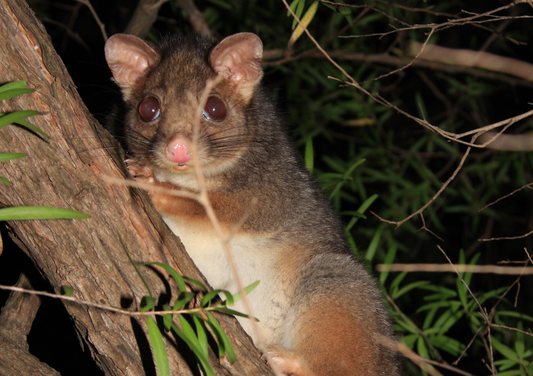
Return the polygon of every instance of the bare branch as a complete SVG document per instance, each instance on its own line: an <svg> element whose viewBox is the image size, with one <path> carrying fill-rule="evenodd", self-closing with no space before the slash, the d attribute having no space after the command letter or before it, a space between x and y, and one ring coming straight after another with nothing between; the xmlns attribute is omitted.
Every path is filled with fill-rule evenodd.
<svg viewBox="0 0 533 376"><path fill-rule="evenodd" d="M427 272L431 273L442 272L460 272L489 274L510 275L533 275L533 267L516 267L508 266L486 265L449 264L376 264L376 271L383 272Z"/></svg>
<svg viewBox="0 0 533 376"><path fill-rule="evenodd" d="M105 30L105 26L101 21L89 0L75 0L77 1L82 4L83 4L88 7L90 11L98 25L101 31L104 41L108 39L108 38L107 34Z"/></svg>

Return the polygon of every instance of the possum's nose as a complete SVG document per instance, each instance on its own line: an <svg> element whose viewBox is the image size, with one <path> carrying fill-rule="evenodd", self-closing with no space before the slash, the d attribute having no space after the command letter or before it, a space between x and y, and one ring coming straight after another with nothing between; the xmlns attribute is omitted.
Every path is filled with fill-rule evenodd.
<svg viewBox="0 0 533 376"><path fill-rule="evenodd" d="M189 148L189 143L184 139L180 137L176 137L170 141L167 145L166 152L166 156L169 161L176 163L181 164L189 162L191 158L191 154Z"/></svg>

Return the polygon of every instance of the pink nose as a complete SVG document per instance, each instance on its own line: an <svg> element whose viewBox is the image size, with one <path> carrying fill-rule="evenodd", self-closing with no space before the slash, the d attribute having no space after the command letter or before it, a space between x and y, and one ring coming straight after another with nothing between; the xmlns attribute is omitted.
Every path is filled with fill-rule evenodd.
<svg viewBox="0 0 533 376"><path fill-rule="evenodd" d="M188 142L183 139L179 137L176 137L168 143L166 150L166 156L169 161L176 163L184 163L188 162L191 158L190 153L188 146Z"/></svg>

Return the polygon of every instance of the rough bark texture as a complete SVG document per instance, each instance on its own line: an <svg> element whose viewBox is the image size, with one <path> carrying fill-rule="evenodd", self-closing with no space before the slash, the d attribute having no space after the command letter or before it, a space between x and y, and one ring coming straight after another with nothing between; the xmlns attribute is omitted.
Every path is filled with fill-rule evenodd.
<svg viewBox="0 0 533 376"><path fill-rule="evenodd" d="M123 33L135 35L141 38L145 38L148 34L150 28L155 21L157 17L159 9L163 2L156 0L140 0L137 5L131 20Z"/></svg>
<svg viewBox="0 0 533 376"><path fill-rule="evenodd" d="M124 252L121 238L136 262L165 261L185 275L203 280L176 237L166 227L142 194L127 187L107 184L103 176L125 178L124 167L115 142L87 111L60 59L55 52L44 28L23 0L0 0L0 83L26 79L35 93L0 102L0 113L32 108L43 114L29 120L51 136L45 140L17 126L10 126L0 129L0 151L26 152L29 157L1 163L0 176L7 178L11 184L0 186L0 207L37 205L67 208L90 214L92 218L85 220L20 221L10 224L27 249L27 253L57 292L62 285L74 286L76 298L117 307L124 306L124 301L131 301L130 308L139 308L140 299L148 293ZM80 336L87 344L99 367L110 375L144 375L153 365L149 351L140 352L139 346L146 342L144 320L70 303L64 303ZM221 324L234 344L238 360L233 366L223 359L220 365L214 355L210 358L217 374L245 375L270 374L250 340L231 317L219 316ZM173 292L167 276L160 271L141 268L155 296L167 296ZM173 337L167 337L166 341L172 375L190 375L190 368L175 349ZM0 358L7 356L0 345ZM10 356L11 362L18 362L17 357Z"/></svg>
<svg viewBox="0 0 533 376"><path fill-rule="evenodd" d="M39 359L30 354L26 340L31 328L32 323L40 305L40 298L37 296L13 292L10 296L0 315L0 342L2 346L0 353L0 375L9 376L30 375L57 376L60 374L44 363L40 362ZM31 289L31 285L25 275L21 275L16 287Z"/></svg>

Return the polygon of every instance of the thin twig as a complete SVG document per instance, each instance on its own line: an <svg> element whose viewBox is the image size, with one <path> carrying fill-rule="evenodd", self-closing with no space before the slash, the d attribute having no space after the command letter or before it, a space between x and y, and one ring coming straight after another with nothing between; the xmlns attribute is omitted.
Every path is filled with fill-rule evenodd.
<svg viewBox="0 0 533 376"><path fill-rule="evenodd" d="M89 0L75 0L78 2L88 7L95 20L99 27L105 42L108 38L106 31L105 30L105 26L101 21Z"/></svg>
<svg viewBox="0 0 533 376"><path fill-rule="evenodd" d="M432 345L431 341L427 337L422 330L417 327L400 309L389 295L385 295L387 300L409 325L411 325L425 341L427 344L434 352L437 356L439 361L443 361L442 357L436 348Z"/></svg>
<svg viewBox="0 0 533 376"><path fill-rule="evenodd" d="M491 206L504 199L511 196L525 188L529 188L533 187L533 183L529 183L529 184L523 186L504 196L486 205L478 211L480 212L484 210L488 207Z"/></svg>
<svg viewBox="0 0 533 376"><path fill-rule="evenodd" d="M136 311L130 311L125 309L117 308L80 299L74 297L50 293L42 291L30 290L14 286L0 285L0 290L12 291L32 295L43 296L60 300L73 302L78 304L103 310L110 312L127 315L128 316L150 316L166 314L183 314L207 311L216 311L219 306L215 306L200 308L176 310L148 311L146 312Z"/></svg>
<svg viewBox="0 0 533 376"><path fill-rule="evenodd" d="M376 271L383 272L427 272L431 273L450 272L461 272L487 274L510 275L533 275L533 267L511 266L483 265L457 264L376 264Z"/></svg>

